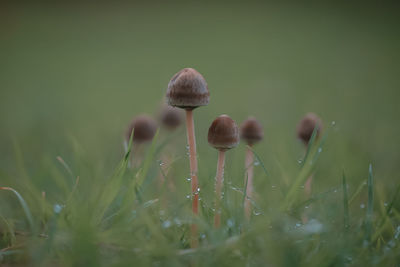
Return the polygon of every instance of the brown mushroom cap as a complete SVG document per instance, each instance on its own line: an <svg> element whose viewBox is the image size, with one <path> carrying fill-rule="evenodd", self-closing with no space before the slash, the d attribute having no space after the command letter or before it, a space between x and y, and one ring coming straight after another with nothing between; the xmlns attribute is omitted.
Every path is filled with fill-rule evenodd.
<svg viewBox="0 0 400 267"><path fill-rule="evenodd" d="M167 93L166 95L168 104L171 106L187 109L193 109L197 107L202 106L208 105L209 101L209 92L207 84L203 76L199 72L192 68L184 68L173 76L168 85Z"/></svg>
<svg viewBox="0 0 400 267"><path fill-rule="evenodd" d="M179 109L174 107L169 106L165 104L164 104L159 115L159 119L162 125L166 128L170 130L173 130L182 124L183 116L182 110Z"/></svg>
<svg viewBox="0 0 400 267"><path fill-rule="evenodd" d="M239 133L238 128L236 124L229 116L225 115L221 115L214 120L211 125L208 132L208 141L210 145L219 150L227 150L233 148L237 146L239 142Z"/></svg>
<svg viewBox="0 0 400 267"><path fill-rule="evenodd" d="M318 137L321 131L323 126L322 121L315 113L308 113L302 118L297 126L297 137L301 140L306 144L308 144L311 138L313 132L316 127L317 127L317 137Z"/></svg>
<svg viewBox="0 0 400 267"><path fill-rule="evenodd" d="M134 129L133 140L133 142L140 143L150 141L152 140L156 132L157 128L157 124L154 119L147 115L140 115L133 119L133 120L129 126L126 133L126 139L129 140L131 134L133 129Z"/></svg>
<svg viewBox="0 0 400 267"><path fill-rule="evenodd" d="M253 117L249 117L249 118L245 120L242 124L240 128L240 135L241 139L245 140L249 145L252 145L262 140L263 136L263 129L261 124Z"/></svg>

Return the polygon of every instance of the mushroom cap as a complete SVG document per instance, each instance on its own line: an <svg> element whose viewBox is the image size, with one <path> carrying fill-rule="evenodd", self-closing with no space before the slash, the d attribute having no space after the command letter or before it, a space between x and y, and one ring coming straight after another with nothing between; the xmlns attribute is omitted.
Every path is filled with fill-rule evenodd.
<svg viewBox="0 0 400 267"><path fill-rule="evenodd" d="M319 136L323 126L322 121L315 113L308 113L301 119L297 126L297 137L301 140L302 140L304 144L308 144L311 138L313 132L316 127L317 127L317 137Z"/></svg>
<svg viewBox="0 0 400 267"><path fill-rule="evenodd" d="M184 68L173 76L169 82L166 96L168 104L171 106L187 109L193 109L197 107L202 106L208 105L209 101L209 93L208 86L205 80L201 74L193 68Z"/></svg>
<svg viewBox="0 0 400 267"><path fill-rule="evenodd" d="M126 139L129 140L133 129L134 129L133 138L133 142L140 143L146 142L152 140L156 132L157 128L157 124L153 118L148 115L139 115L133 119L128 128L126 134Z"/></svg>
<svg viewBox="0 0 400 267"><path fill-rule="evenodd" d="M211 125L208 132L208 141L210 145L219 150L227 150L233 148L237 146L239 142L239 131L237 126L235 122L229 116L225 115L221 115L214 120Z"/></svg>
<svg viewBox="0 0 400 267"><path fill-rule="evenodd" d="M240 128L240 138L244 140L250 145L254 144L262 140L264 134L263 131L262 125L253 117L248 117L242 124Z"/></svg>
<svg viewBox="0 0 400 267"><path fill-rule="evenodd" d="M169 106L165 104L161 107L161 111L159 115L159 119L162 125L166 128L170 130L173 130L179 126L180 126L183 120L183 115L182 110L179 109L174 107Z"/></svg>

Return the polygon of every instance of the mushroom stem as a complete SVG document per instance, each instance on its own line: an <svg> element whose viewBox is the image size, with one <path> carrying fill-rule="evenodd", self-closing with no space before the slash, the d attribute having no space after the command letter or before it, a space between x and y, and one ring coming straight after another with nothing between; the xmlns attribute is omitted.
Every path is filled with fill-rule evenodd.
<svg viewBox="0 0 400 267"><path fill-rule="evenodd" d="M245 186L246 184L246 180L247 178L246 195L244 206L245 218L250 221L251 213L251 204L250 199L252 198L253 186L253 179L254 167L253 165L254 157L253 153L251 149L251 145L249 144L246 149L245 166L246 170L245 181Z"/></svg>
<svg viewBox="0 0 400 267"><path fill-rule="evenodd" d="M186 112L187 136L189 148L190 170L191 179L192 201L192 210L195 215L198 215L198 203L199 199L198 190L198 183L197 174L198 170L197 159L196 146L194 126L193 113L193 109L187 109ZM198 242L197 237L197 225L192 223L191 228L191 248L197 247Z"/></svg>
<svg viewBox="0 0 400 267"><path fill-rule="evenodd" d="M223 177L225 158L225 151L223 150L219 150L218 159L217 171L216 176L216 181L215 188L216 194L215 209L214 224L215 228L219 228L221 223L221 195L223 183Z"/></svg>

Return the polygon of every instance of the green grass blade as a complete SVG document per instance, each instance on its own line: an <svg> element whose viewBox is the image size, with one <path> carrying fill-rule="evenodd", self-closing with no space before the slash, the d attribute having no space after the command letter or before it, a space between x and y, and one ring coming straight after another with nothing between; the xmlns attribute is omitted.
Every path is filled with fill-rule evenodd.
<svg viewBox="0 0 400 267"><path fill-rule="evenodd" d="M367 205L366 222L366 231L365 240L370 241L371 239L372 228L373 210L374 193L373 189L373 185L374 181L373 182L372 164L370 164L369 167L369 171L367 183L368 191L368 201Z"/></svg>
<svg viewBox="0 0 400 267"><path fill-rule="evenodd" d="M306 153L301 163L301 167L303 167L305 163L306 162L310 152L313 146L317 136L318 132L318 124L314 129L312 133L311 137L308 143Z"/></svg>
<svg viewBox="0 0 400 267"><path fill-rule="evenodd" d="M146 155L143 165L143 167L138 178L135 183L136 185L136 187L140 188L142 185L149 171L154 158L156 153L156 146L158 138L159 133L159 129L158 129L153 139L149 150L147 154Z"/></svg>
<svg viewBox="0 0 400 267"><path fill-rule="evenodd" d="M27 219L32 233L36 230L35 229L32 215L28 206L24 199L17 191L12 188L8 187L0 187L0 190L7 190L13 192L17 197L23 209Z"/></svg>
<svg viewBox="0 0 400 267"><path fill-rule="evenodd" d="M343 203L344 221L344 228L346 231L349 227L349 217L350 219L349 212L348 193L345 172L343 171L342 181L343 193Z"/></svg>

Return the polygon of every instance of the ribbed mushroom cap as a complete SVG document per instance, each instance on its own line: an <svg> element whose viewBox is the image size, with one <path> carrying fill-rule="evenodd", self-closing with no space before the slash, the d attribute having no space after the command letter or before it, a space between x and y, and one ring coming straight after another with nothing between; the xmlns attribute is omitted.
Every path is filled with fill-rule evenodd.
<svg viewBox="0 0 400 267"><path fill-rule="evenodd" d="M322 120L314 113L308 113L302 118L297 126L297 137L301 140L306 144L308 144L311 138L313 132L316 127L317 127L317 138L322 130L323 125L322 124Z"/></svg>
<svg viewBox="0 0 400 267"><path fill-rule="evenodd" d="M209 92L207 84L205 80L201 74L193 68L184 68L173 76L168 85L166 97L169 105L181 108L188 109L193 109L197 107L202 106L208 105L209 101Z"/></svg>
<svg viewBox="0 0 400 267"><path fill-rule="evenodd" d="M133 142L140 143L150 141L152 140L156 132L157 128L157 124L154 119L147 115L140 115L133 119L127 130L126 135L127 140L129 140L131 134L133 129L134 129L133 140Z"/></svg>
<svg viewBox="0 0 400 267"><path fill-rule="evenodd" d="M164 104L161 110L159 117L161 124L166 128L170 130L172 130L176 128L181 124L183 119L183 115L182 110L179 109L174 107L169 106L165 104Z"/></svg>
<svg viewBox="0 0 400 267"><path fill-rule="evenodd" d="M239 133L238 128L236 124L229 116L225 115L221 115L214 120L211 125L208 132L208 141L210 145L219 150L227 150L233 148L237 146L239 142Z"/></svg>
<svg viewBox="0 0 400 267"><path fill-rule="evenodd" d="M245 120L242 124L240 128L240 137L250 145L254 144L262 140L263 136L263 129L261 124L253 117L249 117L249 118Z"/></svg>

